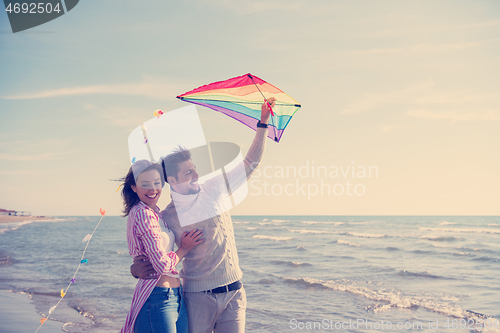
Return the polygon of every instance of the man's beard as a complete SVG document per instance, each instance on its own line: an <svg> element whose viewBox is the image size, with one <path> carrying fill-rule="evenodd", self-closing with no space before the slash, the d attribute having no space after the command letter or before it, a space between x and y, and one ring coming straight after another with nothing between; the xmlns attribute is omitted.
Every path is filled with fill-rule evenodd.
<svg viewBox="0 0 500 333"><path fill-rule="evenodd" d="M199 193L201 189L199 185L197 189L189 189L189 194L197 194Z"/></svg>

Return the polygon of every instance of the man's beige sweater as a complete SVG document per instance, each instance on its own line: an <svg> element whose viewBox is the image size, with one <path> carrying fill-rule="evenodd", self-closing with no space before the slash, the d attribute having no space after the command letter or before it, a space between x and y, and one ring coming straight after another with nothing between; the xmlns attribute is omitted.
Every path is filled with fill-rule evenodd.
<svg viewBox="0 0 500 333"><path fill-rule="evenodd" d="M177 245L180 246L182 233L196 228L203 230L205 241L190 251L184 258L180 275L183 280L183 289L187 292L196 292L209 290L235 282L242 278L242 272L239 266L239 261L235 241L233 226L230 213L224 206L224 202L228 202L228 190L221 190L221 184L225 186L224 182L213 182L209 180L202 184L199 194L183 195L172 191L173 200L162 213L163 218L175 235ZM262 159L268 129L258 128L253 142L244 160L245 173L239 172L244 175L239 182L243 184L251 175ZM183 227L180 225L177 211L190 214L199 214L199 212L220 212L217 214L210 214L214 217Z"/></svg>

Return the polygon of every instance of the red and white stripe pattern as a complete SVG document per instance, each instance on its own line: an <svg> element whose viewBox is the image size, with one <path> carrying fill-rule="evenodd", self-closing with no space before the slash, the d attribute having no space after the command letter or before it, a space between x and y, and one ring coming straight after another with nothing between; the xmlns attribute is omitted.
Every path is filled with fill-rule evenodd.
<svg viewBox="0 0 500 333"><path fill-rule="evenodd" d="M161 230L159 223L164 223L160 216L158 206L155 211L141 201L133 207L130 211L127 222L127 236L129 251L130 255L134 258L140 255L146 255L156 271L160 275L155 279L139 279L134 292L130 311L127 316L125 324L119 333L132 333L135 321L142 307L156 285L161 275L177 275L178 273L175 267L180 260L174 251L167 253L160 234Z"/></svg>

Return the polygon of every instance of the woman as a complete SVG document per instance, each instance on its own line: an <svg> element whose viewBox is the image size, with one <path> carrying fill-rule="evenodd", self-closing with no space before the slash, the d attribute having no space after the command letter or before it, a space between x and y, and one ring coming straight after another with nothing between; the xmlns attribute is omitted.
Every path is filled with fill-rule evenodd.
<svg viewBox="0 0 500 333"><path fill-rule="evenodd" d="M181 246L177 251L173 252L175 235L170 231L161 217L157 204L164 184L163 173L160 165L145 160L141 160L134 163L123 181L122 195L124 202L124 216L128 216L127 225L127 236L129 251L134 258L140 255L146 255L159 275L156 279L139 279L134 292L131 308L121 332L125 333L174 332L187 333L187 314L185 308L179 276L175 266L191 249L203 242L201 231L195 230L183 234Z"/></svg>

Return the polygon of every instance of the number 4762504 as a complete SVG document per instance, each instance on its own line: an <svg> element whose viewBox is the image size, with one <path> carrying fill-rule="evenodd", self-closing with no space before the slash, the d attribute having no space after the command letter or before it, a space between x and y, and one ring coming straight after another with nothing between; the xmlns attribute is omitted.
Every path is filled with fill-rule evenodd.
<svg viewBox="0 0 500 333"><path fill-rule="evenodd" d="M61 9L60 8L60 4L58 3L54 6L50 3L21 3L23 4L17 3L9 3L5 10L10 14L13 13L17 14L20 13L39 14L46 13L51 14L49 13L55 12L60 13Z"/></svg>

